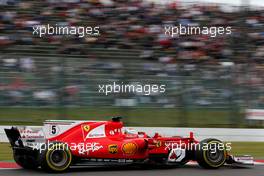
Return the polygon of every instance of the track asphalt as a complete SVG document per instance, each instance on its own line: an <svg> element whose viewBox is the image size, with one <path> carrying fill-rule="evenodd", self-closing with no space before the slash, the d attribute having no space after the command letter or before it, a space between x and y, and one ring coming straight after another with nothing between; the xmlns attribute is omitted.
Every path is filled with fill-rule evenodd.
<svg viewBox="0 0 264 176"><path fill-rule="evenodd" d="M193 165L188 165L177 168L169 169L164 169L156 168L148 169L142 168L140 169L132 167L93 167L71 168L65 173L59 174L55 175L84 176L119 176L123 175L128 176L182 176L264 176L264 165L256 165L251 168L234 168L229 166L225 166L215 170L208 170L200 168L197 164L191 164ZM46 173L41 170L34 170L36 171L22 169L18 168L2 168L0 172L0 176L26 176L53 175L55 174Z"/></svg>

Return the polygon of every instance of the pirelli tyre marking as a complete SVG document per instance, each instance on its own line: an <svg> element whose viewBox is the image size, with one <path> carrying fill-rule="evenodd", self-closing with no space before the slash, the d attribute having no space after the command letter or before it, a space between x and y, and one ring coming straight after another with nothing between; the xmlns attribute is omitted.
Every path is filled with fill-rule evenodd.
<svg viewBox="0 0 264 176"><path fill-rule="evenodd" d="M216 167L215 168L222 166L225 162L225 159L222 159L222 160L219 164L216 164L211 161L211 154L217 155L222 155L220 154L224 155L222 157L224 158L226 158L226 150L223 150L223 153L219 153L218 151L212 152L207 150L203 150L203 156L206 163L212 167ZM211 144L221 144L221 142L217 141L210 141L208 144L209 147ZM216 159L219 160L221 159L221 157L221 156L220 156ZM214 146L217 147L216 145Z"/></svg>
<svg viewBox="0 0 264 176"><path fill-rule="evenodd" d="M199 165L205 168L210 168L214 169L218 168L224 164L226 162L227 154L224 144L220 141L216 139L210 138L208 139L206 139L200 142L200 149L196 150L195 153L195 157Z"/></svg>
<svg viewBox="0 0 264 176"><path fill-rule="evenodd" d="M52 144L52 145L47 151L45 157L47 166L46 169L54 171L63 171L67 169L71 163L72 157L72 155L66 144L60 143L55 143L57 144Z"/></svg>

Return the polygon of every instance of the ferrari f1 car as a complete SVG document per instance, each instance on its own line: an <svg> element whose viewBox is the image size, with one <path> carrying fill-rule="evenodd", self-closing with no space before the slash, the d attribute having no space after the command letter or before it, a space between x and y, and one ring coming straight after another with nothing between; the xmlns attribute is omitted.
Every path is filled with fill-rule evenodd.
<svg viewBox="0 0 264 176"><path fill-rule="evenodd" d="M138 132L128 128L124 128L120 117L115 117L108 121L85 121L53 120L45 121L42 129L31 127L13 127L9 129L5 129L6 134L13 150L14 159L18 165L26 169L35 169L41 167L43 170L51 172L62 172L73 166L102 165L129 165L133 164L138 165L151 165L178 166L186 164L189 160L197 161L200 166L204 168L213 169L219 168L225 164L238 165L253 165L253 158L250 156L244 156L236 157L229 154L224 143L219 140L211 138L200 141L194 139L192 131L188 137L175 136L171 137L162 136L157 133L151 137L144 132Z"/></svg>

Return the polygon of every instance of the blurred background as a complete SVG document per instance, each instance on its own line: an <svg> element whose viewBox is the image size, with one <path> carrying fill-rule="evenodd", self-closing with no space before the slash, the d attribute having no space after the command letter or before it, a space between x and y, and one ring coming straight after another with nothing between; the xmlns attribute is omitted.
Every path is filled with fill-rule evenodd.
<svg viewBox="0 0 264 176"><path fill-rule="evenodd" d="M142 126L178 126L201 127L263 127L263 119L248 120L247 109L264 109L264 7L264 3L253 4L250 0L242 0L237 3L230 4L201 2L167 1L119 0L0 0L0 125L12 124L39 125L46 119L108 119L112 116L123 116L127 125ZM32 34L32 26L37 24L88 26L99 26L101 35L97 37L89 37L79 38L75 36L50 35L40 38ZM176 38L170 38L164 34L164 27L164 25L193 24L204 26L232 26L232 35L221 35L214 38L205 35L183 36ZM145 84L166 84L166 93L146 95L125 93L105 95L98 92L98 85L114 83L112 82L131 84L138 82Z"/></svg>

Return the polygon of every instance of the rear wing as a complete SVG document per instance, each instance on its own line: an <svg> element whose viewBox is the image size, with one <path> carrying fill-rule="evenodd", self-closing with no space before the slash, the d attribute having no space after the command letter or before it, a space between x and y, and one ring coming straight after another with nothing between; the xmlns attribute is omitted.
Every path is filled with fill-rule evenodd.
<svg viewBox="0 0 264 176"><path fill-rule="evenodd" d="M18 129L14 127L10 128L12 129L4 129L5 132L10 143L12 147L17 146L23 147L24 146L22 140L21 142L21 137L20 133Z"/></svg>

